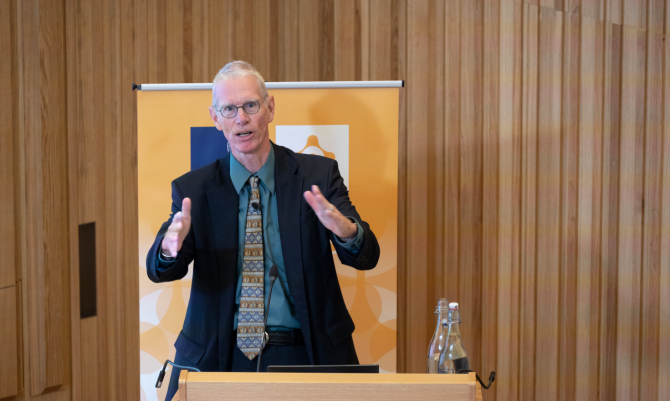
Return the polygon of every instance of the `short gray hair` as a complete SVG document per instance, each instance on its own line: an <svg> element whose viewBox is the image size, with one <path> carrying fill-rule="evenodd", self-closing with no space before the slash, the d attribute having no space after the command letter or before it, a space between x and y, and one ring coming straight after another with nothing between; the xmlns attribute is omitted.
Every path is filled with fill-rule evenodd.
<svg viewBox="0 0 670 401"><path fill-rule="evenodd" d="M218 83L230 79L234 79L246 76L252 76L256 78L264 101L268 98L268 94L264 79L255 67L249 63L244 61L239 60L230 62L227 64L218 72L213 81L212 100L212 106L216 108L216 88Z"/></svg>

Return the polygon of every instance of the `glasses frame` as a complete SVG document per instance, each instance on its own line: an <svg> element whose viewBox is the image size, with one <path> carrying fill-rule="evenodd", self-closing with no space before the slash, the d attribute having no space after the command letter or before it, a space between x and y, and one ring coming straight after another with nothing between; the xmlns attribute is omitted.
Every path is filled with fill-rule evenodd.
<svg viewBox="0 0 670 401"><path fill-rule="evenodd" d="M224 118L229 119L235 118L239 112L239 109L242 108L245 112L248 115L252 115L257 113L261 110L262 103L254 100L255 101L249 101L245 102L242 106L230 105L225 105L218 109L214 109ZM224 116L222 111L224 107L230 107L228 106L232 106L236 108L235 112L236 113L229 117ZM250 103L254 103L258 104L258 110L252 113L248 112L244 110L244 106Z"/></svg>

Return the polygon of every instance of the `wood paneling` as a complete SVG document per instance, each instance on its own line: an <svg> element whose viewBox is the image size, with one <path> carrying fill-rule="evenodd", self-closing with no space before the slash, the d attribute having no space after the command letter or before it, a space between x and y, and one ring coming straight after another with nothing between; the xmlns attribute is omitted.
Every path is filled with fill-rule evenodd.
<svg viewBox="0 0 670 401"><path fill-rule="evenodd" d="M18 110L16 106L16 91L15 53L13 41L15 37L14 28L10 16L12 12L12 4L8 2L1 2L0 7L0 52L3 56L0 62L0 183L6 188L15 188L14 150L14 144L13 129L16 125L16 117ZM15 226L14 191L5 190L0 192L0 202L4 211L4 218L0 220L0 255L4 255L0 260L0 289L15 285L16 278L15 241Z"/></svg>
<svg viewBox="0 0 670 401"><path fill-rule="evenodd" d="M22 128L19 132L26 146L20 149L25 161L25 172L21 178L25 180L25 242L26 246L25 263L27 321L24 321L29 362L30 394L35 396L62 386L69 381L69 307L68 268L69 262L67 213L67 142L65 96L64 11L62 2L39 4L35 1L20 2L18 17L21 23L19 34L19 45L22 56L22 78L19 83L23 99Z"/></svg>
<svg viewBox="0 0 670 401"><path fill-rule="evenodd" d="M472 368L484 376L497 369L498 380L487 394L490 399L670 399L670 137L670 51L666 40L670 11L664 0L317 0L224 0L83 0L46 2L14 0L0 3L0 50L4 56L0 62L0 179L14 194L0 194L6 219L0 222L0 288L15 286L20 374L24 398L135 399L139 391L138 338L137 149L135 99L130 83L207 82L229 60L243 59L257 66L268 81L368 80L406 79L400 100L399 153L398 370L422 373L434 320L431 312L440 296L462 303L463 337ZM79 320L77 226L94 220L97 230L98 317Z"/></svg>
<svg viewBox="0 0 670 401"><path fill-rule="evenodd" d="M0 325L0 376L2 379L0 382L0 398L15 396L18 394L19 387L18 378L18 347L17 334L18 332L16 314L16 286L7 287L0 290L0 315L4 321Z"/></svg>

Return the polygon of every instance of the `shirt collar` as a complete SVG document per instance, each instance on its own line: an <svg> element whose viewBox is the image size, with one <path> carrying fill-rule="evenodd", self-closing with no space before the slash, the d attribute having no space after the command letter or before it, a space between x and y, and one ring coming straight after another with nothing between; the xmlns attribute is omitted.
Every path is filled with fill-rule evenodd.
<svg viewBox="0 0 670 401"><path fill-rule="evenodd" d="M231 153L230 162L230 176L234 186L238 194L253 174L260 178L262 184L274 195L275 190L274 169L275 162L274 149L271 145L270 153L265 163L259 171L255 174L250 173Z"/></svg>

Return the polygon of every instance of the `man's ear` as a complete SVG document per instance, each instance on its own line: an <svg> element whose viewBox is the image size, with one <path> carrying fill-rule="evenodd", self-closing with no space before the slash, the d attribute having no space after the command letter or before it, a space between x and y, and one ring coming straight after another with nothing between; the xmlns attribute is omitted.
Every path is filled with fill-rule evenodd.
<svg viewBox="0 0 670 401"><path fill-rule="evenodd" d="M268 108L269 113L268 114L268 124L272 122L274 118L275 106L274 98L272 95L268 95L268 100L267 98L266 104Z"/></svg>

